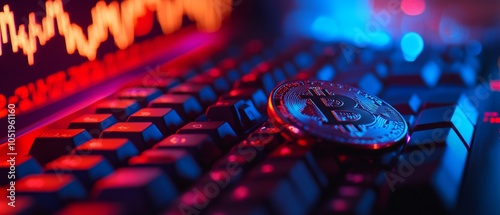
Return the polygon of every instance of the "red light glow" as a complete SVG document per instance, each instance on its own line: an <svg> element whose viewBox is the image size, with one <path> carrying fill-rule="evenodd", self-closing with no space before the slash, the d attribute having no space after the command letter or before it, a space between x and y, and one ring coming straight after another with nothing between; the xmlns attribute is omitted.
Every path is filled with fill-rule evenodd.
<svg viewBox="0 0 500 215"><path fill-rule="evenodd" d="M266 164L262 166L261 169L262 173L269 173L274 171L274 167L270 164Z"/></svg>
<svg viewBox="0 0 500 215"><path fill-rule="evenodd" d="M401 8L404 13L411 16L416 16L421 14L425 11L426 5L424 0L402 0L401 3Z"/></svg>
<svg viewBox="0 0 500 215"><path fill-rule="evenodd" d="M237 200L241 200L246 198L247 196L248 198L249 193L249 189L247 187L243 186L240 186L236 188L233 192L233 197Z"/></svg>

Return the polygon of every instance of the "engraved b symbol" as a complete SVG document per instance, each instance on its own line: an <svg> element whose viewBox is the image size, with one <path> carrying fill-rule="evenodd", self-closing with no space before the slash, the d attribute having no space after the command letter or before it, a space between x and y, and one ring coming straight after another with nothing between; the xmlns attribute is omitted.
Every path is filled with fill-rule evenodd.
<svg viewBox="0 0 500 215"><path fill-rule="evenodd" d="M375 121L375 117L370 113L364 110L357 107L358 106L357 102L350 98L345 96L332 94L325 89L314 88L310 88L308 91L313 95L299 95L299 99L309 99L320 111L323 116L327 119L326 124L336 124L345 125L350 124L354 125L369 124Z"/></svg>

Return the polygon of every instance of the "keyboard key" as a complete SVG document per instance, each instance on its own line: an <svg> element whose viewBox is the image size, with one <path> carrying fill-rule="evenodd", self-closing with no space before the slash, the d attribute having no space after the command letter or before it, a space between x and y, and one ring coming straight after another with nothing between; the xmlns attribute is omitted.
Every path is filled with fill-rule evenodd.
<svg viewBox="0 0 500 215"><path fill-rule="evenodd" d="M75 150L76 154L81 155L100 155L106 158L107 161L115 168L120 166L124 164L129 158L134 156L138 154L138 150L132 142L127 139L123 138L106 138L104 139L93 139L79 146Z"/></svg>
<svg viewBox="0 0 500 215"><path fill-rule="evenodd" d="M163 95L153 101L151 105L152 108L171 108L175 110L182 118L186 120L190 120L195 119L198 115L202 114L202 108L200 104L195 97L188 95Z"/></svg>
<svg viewBox="0 0 500 215"><path fill-rule="evenodd" d="M386 173L387 189L391 191L390 202L390 213L402 214L410 212L427 213L433 213L438 212L442 214L453 210L456 206L458 199L468 155L467 149L452 129L448 129L441 131L433 128L434 132L416 133L408 145L412 146L400 156L398 162L391 172ZM421 206L426 204L426 208Z"/></svg>
<svg viewBox="0 0 500 215"><path fill-rule="evenodd" d="M235 83L234 87L238 89L251 88L258 88L263 90L266 94L270 93L273 88L275 87L276 83L271 73L268 72L269 66L267 63L262 63L264 64L259 65L257 69L248 74L243 76L240 80Z"/></svg>
<svg viewBox="0 0 500 215"><path fill-rule="evenodd" d="M72 175L64 174L57 175L55 174L38 174L28 176L16 182L16 193L20 196L30 196L33 200L37 213L49 214L53 213L69 202L76 200L82 200L86 198L87 194L83 187Z"/></svg>
<svg viewBox="0 0 500 215"><path fill-rule="evenodd" d="M88 114L77 118L71 121L68 127L70 129L84 129L86 130L95 138L99 137L103 130L118 122L112 114Z"/></svg>
<svg viewBox="0 0 500 215"><path fill-rule="evenodd" d="M133 167L156 167L162 169L166 175L170 177L178 188L186 188L194 182L200 177L201 173L201 169L190 154L186 150L178 149L157 149L155 150L147 150L142 153L138 156L134 157L129 161L129 165Z"/></svg>
<svg viewBox="0 0 500 215"><path fill-rule="evenodd" d="M2 198L0 201L0 210L2 214L9 215L28 215L35 214L35 203L34 203L32 198L28 197L16 196L14 205L16 206L14 207L10 205L9 206L10 200L7 198Z"/></svg>
<svg viewBox="0 0 500 215"><path fill-rule="evenodd" d="M449 106L447 107L442 107L427 109L423 110L420 115L417 122L416 130L420 130L438 128L442 128L451 127L455 129L457 133L469 149L471 143L474 131L474 127L459 106Z"/></svg>
<svg viewBox="0 0 500 215"><path fill-rule="evenodd" d="M199 163L203 167L207 167L211 164L218 158L223 154L209 135L205 134L175 134L171 135L164 139L156 145L155 144L155 149L183 149L188 151Z"/></svg>
<svg viewBox="0 0 500 215"><path fill-rule="evenodd" d="M181 84L173 88L169 91L169 93L174 94L185 94L193 96L198 100L203 107L205 107L215 102L217 98L215 93L213 89L208 85L204 84L200 84L184 83L186 84Z"/></svg>
<svg viewBox="0 0 500 215"><path fill-rule="evenodd" d="M138 87L134 88L129 88L122 91L118 93L118 98L121 99L131 99L135 100L143 107L147 107L149 103L150 102L161 95L161 91L155 88L143 88Z"/></svg>
<svg viewBox="0 0 500 215"><path fill-rule="evenodd" d="M152 146L163 138L163 136L156 126L152 123L140 122L132 122L128 123L118 123L103 131L102 138L126 138L130 140L136 146L139 151L143 151L144 149L152 147Z"/></svg>
<svg viewBox="0 0 500 215"><path fill-rule="evenodd" d="M177 190L171 181L160 169L154 168L120 168L112 174L96 183L92 191L92 198L99 201L114 202L118 203L132 214L151 214L157 212L171 202L177 195Z"/></svg>
<svg viewBox="0 0 500 215"><path fill-rule="evenodd" d="M147 76L143 79L142 86L148 88L155 88L159 90L163 93L167 93L170 89L179 84L180 84L180 80L173 78L169 78L158 76L151 75Z"/></svg>
<svg viewBox="0 0 500 215"><path fill-rule="evenodd" d="M164 136L166 136L173 133L185 123L179 115L178 115L176 111L170 108L144 108L133 114L129 118L128 122L151 122L156 125L156 126Z"/></svg>
<svg viewBox="0 0 500 215"><path fill-rule="evenodd" d="M376 204L376 197L375 193L372 189L368 188L363 188L352 186L342 186L337 189L339 193L327 199L325 203L321 205L318 213L323 214L354 214L365 215L372 214Z"/></svg>
<svg viewBox="0 0 500 215"><path fill-rule="evenodd" d="M219 121L213 121L209 122L193 122L189 123L180 129L178 130L177 134L207 134L211 137L221 150L226 151L230 148L237 138L236 134L229 124L227 122Z"/></svg>
<svg viewBox="0 0 500 215"><path fill-rule="evenodd" d="M477 74L478 73L474 67L470 65L456 62L446 67L445 67L443 71L443 73L439 81L440 86L441 85L446 85L473 87L476 84Z"/></svg>
<svg viewBox="0 0 500 215"><path fill-rule="evenodd" d="M41 173L42 172L42 168L36 160L32 156L26 155L28 156L5 156L6 159L0 162L0 174L5 177L0 178L0 186L7 185L9 184L11 180L14 180L14 178L9 178L9 174L12 170L11 166L15 166L15 180L21 179L29 175Z"/></svg>
<svg viewBox="0 0 500 215"><path fill-rule="evenodd" d="M242 134L256 125L260 121L262 117L260 113L256 109L251 102L246 102L242 100L228 100L224 101L220 101L209 107L205 115L206 115L209 120L216 121L226 121L238 134Z"/></svg>
<svg viewBox="0 0 500 215"><path fill-rule="evenodd" d="M418 86L435 87L437 84L441 76L441 70L439 66L434 61L430 61L420 66L414 66L419 64L417 63L411 64L407 62L394 65L390 75L386 81L388 85L395 86Z"/></svg>
<svg viewBox="0 0 500 215"><path fill-rule="evenodd" d="M96 106L96 113L101 114L105 113L107 114L111 114L119 121L126 121L130 115L139 110L140 109L140 105L135 100L127 99L116 99L114 100L110 100L99 102Z"/></svg>
<svg viewBox="0 0 500 215"><path fill-rule="evenodd" d="M251 100L256 108L262 113L266 113L267 109L267 97L263 90L262 89L252 88L246 88L242 89L236 89L232 90L228 93L220 97L221 99L219 100L231 100L238 99Z"/></svg>
<svg viewBox="0 0 500 215"><path fill-rule="evenodd" d="M93 138L91 136L87 131L83 129L56 129L45 131L36 138L31 146L29 154L33 156L42 166L60 156L70 154L74 148Z"/></svg>
<svg viewBox="0 0 500 215"><path fill-rule="evenodd" d="M220 71L212 69L213 70L210 70L206 73L198 75L189 80L188 83L201 84L210 85L214 90L217 95L219 95L223 93L225 93L230 90L230 85L228 81L224 78L220 72Z"/></svg>
<svg viewBox="0 0 500 215"><path fill-rule="evenodd" d="M118 204L106 202L80 202L76 203L73 203L60 210L56 215L86 215L90 214L95 215L128 215L129 213L124 210L125 209Z"/></svg>
<svg viewBox="0 0 500 215"><path fill-rule="evenodd" d="M53 173L57 175L62 174L71 174L77 178L80 182L86 189L90 189L93 184L98 180L104 177L113 172L113 168L105 158L101 156L97 155L65 155L67 156L62 156L55 160L49 163L45 167L45 171L48 173Z"/></svg>

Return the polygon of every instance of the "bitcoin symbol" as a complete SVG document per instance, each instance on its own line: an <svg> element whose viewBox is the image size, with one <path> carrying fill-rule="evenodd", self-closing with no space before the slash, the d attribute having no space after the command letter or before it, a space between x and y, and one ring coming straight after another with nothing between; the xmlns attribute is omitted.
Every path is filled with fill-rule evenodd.
<svg viewBox="0 0 500 215"><path fill-rule="evenodd" d="M329 92L325 89L320 89L319 87L309 88L308 92L312 95L304 95L306 94L299 95L299 99L307 99L311 101L313 105L317 108L326 119L326 124L339 124L344 125L351 124L356 125L369 124L375 121L375 117L369 112L364 110L357 107L358 103L352 99L348 97L340 95L336 95Z"/></svg>

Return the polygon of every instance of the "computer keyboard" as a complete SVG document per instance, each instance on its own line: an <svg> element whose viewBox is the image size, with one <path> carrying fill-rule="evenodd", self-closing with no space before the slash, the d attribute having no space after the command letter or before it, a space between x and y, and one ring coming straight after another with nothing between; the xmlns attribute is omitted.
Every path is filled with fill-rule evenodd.
<svg viewBox="0 0 500 215"><path fill-rule="evenodd" d="M194 214L429 214L455 212L474 138L476 126L480 123L478 105L472 94L480 68L477 57L467 53L464 47L425 50L415 62L405 62L396 48L362 48L346 49L346 43L325 44L314 42L297 43L290 48L280 43L265 43L254 40L236 51L232 49L221 53L203 65L195 65L189 70L160 70L109 97L94 104L94 113L79 116L67 123L68 127L45 131L35 139L28 155L17 161L17 174L16 190L18 203L16 208L1 206L4 214ZM398 147L373 153L317 148L307 140L291 139L283 136L280 128L269 122L267 113L268 95L281 81L294 79L316 79L351 85L385 100L402 114L408 125L410 137L406 143ZM8 171L8 165L1 165L0 171Z"/></svg>

